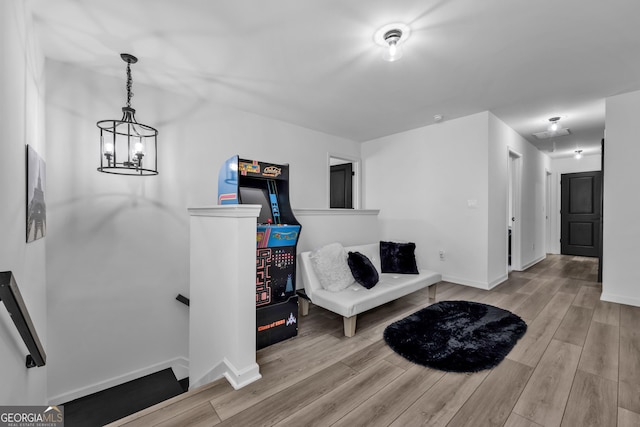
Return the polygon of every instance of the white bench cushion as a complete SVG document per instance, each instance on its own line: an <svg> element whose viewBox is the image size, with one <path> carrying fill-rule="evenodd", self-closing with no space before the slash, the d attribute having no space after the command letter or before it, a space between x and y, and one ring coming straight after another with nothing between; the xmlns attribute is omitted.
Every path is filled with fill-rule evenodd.
<svg viewBox="0 0 640 427"><path fill-rule="evenodd" d="M350 317L399 298L438 282L441 280L440 274L427 270L421 270L419 275L414 274L408 275L388 273L381 274L379 282L371 290L357 284L352 285L340 292L331 292L321 289L315 292L311 300L315 304L345 317Z"/></svg>

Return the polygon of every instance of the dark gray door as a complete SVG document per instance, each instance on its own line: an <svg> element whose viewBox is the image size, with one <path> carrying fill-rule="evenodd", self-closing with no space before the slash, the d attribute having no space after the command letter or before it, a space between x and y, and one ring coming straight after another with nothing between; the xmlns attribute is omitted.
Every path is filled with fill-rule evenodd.
<svg viewBox="0 0 640 427"><path fill-rule="evenodd" d="M602 175L600 171L565 174L561 175L561 254L598 257L600 249L602 188Z"/></svg>
<svg viewBox="0 0 640 427"><path fill-rule="evenodd" d="M351 163L347 163L345 164L335 165L330 167L330 208L353 208L352 195L352 180L353 172Z"/></svg>

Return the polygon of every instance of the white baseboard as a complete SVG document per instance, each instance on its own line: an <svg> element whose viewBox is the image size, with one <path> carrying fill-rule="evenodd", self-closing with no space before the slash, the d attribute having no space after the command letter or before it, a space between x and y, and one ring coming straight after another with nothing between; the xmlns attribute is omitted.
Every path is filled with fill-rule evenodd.
<svg viewBox="0 0 640 427"><path fill-rule="evenodd" d="M190 379L190 385L189 389L192 390L214 381L224 376L233 387L237 390L261 378L262 377L259 371L259 365L255 363L241 370L236 369L231 362L230 362L225 358L199 379L195 380Z"/></svg>
<svg viewBox="0 0 640 427"><path fill-rule="evenodd" d="M176 377L179 380L189 377L189 359L182 357L175 359L175 364L171 366Z"/></svg>
<svg viewBox="0 0 640 427"><path fill-rule="evenodd" d="M505 274L487 283L469 280L453 276L445 275L442 276L442 280L445 281L457 284L468 286L485 290L490 290L501 283L508 279L508 274Z"/></svg>
<svg viewBox="0 0 640 427"><path fill-rule="evenodd" d="M546 254L526 264L521 267L521 271L523 271L542 261L546 258Z"/></svg>
<svg viewBox="0 0 640 427"><path fill-rule="evenodd" d="M188 377L189 367L189 360L183 357L179 357L174 359L159 363L116 377L109 379L77 389L54 396L48 398L48 404L53 405L58 405L119 385L168 368L172 369L177 379L182 379Z"/></svg>
<svg viewBox="0 0 640 427"><path fill-rule="evenodd" d="M601 300L604 301L617 303L627 305L633 306L640 307L640 298L632 298L625 296L617 295L603 292L601 295Z"/></svg>
<svg viewBox="0 0 640 427"><path fill-rule="evenodd" d="M479 282L453 276L446 275L442 275L442 280L448 282L468 286L485 290L490 290L488 283Z"/></svg>

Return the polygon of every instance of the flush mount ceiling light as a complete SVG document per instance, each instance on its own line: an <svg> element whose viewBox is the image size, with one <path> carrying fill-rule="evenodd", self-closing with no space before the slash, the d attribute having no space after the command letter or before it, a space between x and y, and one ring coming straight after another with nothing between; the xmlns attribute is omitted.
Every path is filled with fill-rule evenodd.
<svg viewBox="0 0 640 427"><path fill-rule="evenodd" d="M126 106L122 107L123 117L119 120L106 120L98 121L97 125L100 129L100 166L97 170L105 173L142 176L157 175L157 139L158 131L153 127L137 122L135 118L136 110L131 107L132 88L131 65L137 63L137 57L124 53L120 56L127 64L126 72L127 76L126 88L127 92L127 99Z"/></svg>
<svg viewBox="0 0 640 427"><path fill-rule="evenodd" d="M582 154L583 150L575 150L575 154L574 155L575 159L580 159L582 158Z"/></svg>
<svg viewBox="0 0 640 427"><path fill-rule="evenodd" d="M550 125L549 123L548 130L551 132L557 132L560 128L560 121L559 123L560 117L553 117L549 119Z"/></svg>
<svg viewBox="0 0 640 427"><path fill-rule="evenodd" d="M374 42L384 48L382 55L383 59L389 62L396 61L402 57L402 45L409 37L410 33L410 29L406 24L399 23L395 23L386 25L378 30L374 35Z"/></svg>
<svg viewBox="0 0 640 427"><path fill-rule="evenodd" d="M549 123L546 131L538 132L533 134L537 139L541 140L558 137L570 135L571 133L570 129L566 128L562 128L560 120L563 117L557 116L548 119Z"/></svg>

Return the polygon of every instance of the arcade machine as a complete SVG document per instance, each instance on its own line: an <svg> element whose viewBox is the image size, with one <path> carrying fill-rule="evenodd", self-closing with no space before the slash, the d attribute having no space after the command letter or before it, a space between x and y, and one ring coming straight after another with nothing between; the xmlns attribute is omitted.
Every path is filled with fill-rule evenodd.
<svg viewBox="0 0 640 427"><path fill-rule="evenodd" d="M252 160L247 160L234 156L225 162L219 173L218 192L218 204L256 204L262 206L257 222L256 247L256 288L257 350L297 335L298 300L295 283L296 273L296 248L301 227L293 214L289 201L289 174L288 165L280 165Z"/></svg>

